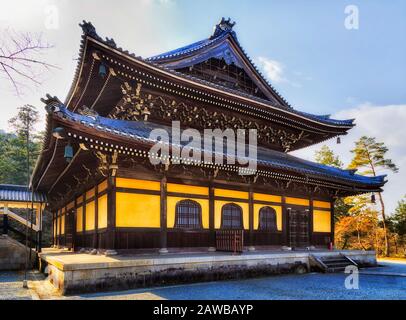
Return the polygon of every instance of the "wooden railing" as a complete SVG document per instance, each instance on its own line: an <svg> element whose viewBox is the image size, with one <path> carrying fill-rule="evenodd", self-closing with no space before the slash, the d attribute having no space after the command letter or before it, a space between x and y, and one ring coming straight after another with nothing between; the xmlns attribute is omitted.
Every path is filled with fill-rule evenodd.
<svg viewBox="0 0 406 320"><path fill-rule="evenodd" d="M244 231L242 230L219 230L217 231L216 232L216 250L219 251L224 251L233 252L234 254L243 252L243 245Z"/></svg>

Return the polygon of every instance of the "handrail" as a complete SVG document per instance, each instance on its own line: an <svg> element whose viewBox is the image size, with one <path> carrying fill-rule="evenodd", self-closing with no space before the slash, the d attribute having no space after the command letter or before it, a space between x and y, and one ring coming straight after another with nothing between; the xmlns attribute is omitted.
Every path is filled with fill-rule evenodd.
<svg viewBox="0 0 406 320"><path fill-rule="evenodd" d="M33 230L37 232L39 231L39 226L36 224L29 221L28 221L17 214L13 212L9 209L5 207L4 209L0 210L0 214L2 214L6 215L11 218L19 222L25 226L29 226L27 227L31 228L31 225Z"/></svg>
<svg viewBox="0 0 406 320"><path fill-rule="evenodd" d="M322 260L312 254L309 254L310 261L311 259L323 272L327 272L328 268L329 267L325 264L324 264Z"/></svg>

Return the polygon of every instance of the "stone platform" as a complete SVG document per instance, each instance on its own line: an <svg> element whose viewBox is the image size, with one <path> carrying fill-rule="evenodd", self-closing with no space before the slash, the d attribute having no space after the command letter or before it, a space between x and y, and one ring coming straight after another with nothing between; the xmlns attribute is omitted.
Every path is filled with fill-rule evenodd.
<svg viewBox="0 0 406 320"><path fill-rule="evenodd" d="M44 249L40 256L41 270L48 274L49 281L63 294L116 290L189 282L212 281L227 279L236 279L274 274L289 273L301 273L310 271L310 254L317 256L331 256L345 254L360 265L376 265L375 251L294 251L268 250L249 252L248 251L238 255L222 252L170 253L162 255L156 254L123 254L112 256L107 256L98 254L94 255L86 253L75 253L63 250L49 249Z"/></svg>

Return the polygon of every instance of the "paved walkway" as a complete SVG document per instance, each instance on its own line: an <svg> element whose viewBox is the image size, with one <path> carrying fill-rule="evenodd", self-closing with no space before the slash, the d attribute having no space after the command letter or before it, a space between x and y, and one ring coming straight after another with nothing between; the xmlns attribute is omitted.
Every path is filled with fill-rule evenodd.
<svg viewBox="0 0 406 320"><path fill-rule="evenodd" d="M0 300L31 300L36 298L36 294L30 289L24 289L23 286L24 272L1 271L0 274Z"/></svg>
<svg viewBox="0 0 406 320"><path fill-rule="evenodd" d="M31 299L35 298L50 299L117 299L130 300L147 299L151 300L160 299L169 299L173 300L184 299L190 300L225 299L235 300L244 299L263 299L267 300L282 299L290 300L295 299L348 299L352 300L365 299L399 299L406 300L406 261L380 261L381 267L371 268L361 270L359 281L359 289L346 289L344 284L347 274L325 274L315 273L300 275L285 275L243 280L202 283L164 287L92 294L87 294L64 297L56 295L50 284L44 280L30 281L29 285L32 290L22 289L23 273L0 272L0 299ZM38 278L38 274L34 275Z"/></svg>

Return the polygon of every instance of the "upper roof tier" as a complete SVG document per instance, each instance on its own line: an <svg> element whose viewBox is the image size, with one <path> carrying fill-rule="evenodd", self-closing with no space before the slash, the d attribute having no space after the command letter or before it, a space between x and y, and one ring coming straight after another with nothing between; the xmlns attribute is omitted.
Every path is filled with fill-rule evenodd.
<svg viewBox="0 0 406 320"><path fill-rule="evenodd" d="M113 39L100 37L90 22L81 23L83 33L78 65L71 89L65 101L69 110L76 111L85 106L95 110L102 116L117 118L117 111L127 111L134 107L134 101L129 98L127 88L132 88L133 93L138 92L138 105L149 106L152 121L166 123L178 119L186 126L199 128L208 121L202 121L203 117L222 123L227 127L241 126L242 121L244 129L251 128L258 129L261 137L258 142L268 148L286 152L296 150L344 134L354 126L353 119L347 120L332 119L327 115L315 115L295 110L266 80L260 73L242 48L233 29L233 24L228 20L222 19L209 38L167 53L144 59L118 47ZM185 113L190 109L193 114L189 123L176 118L171 109L181 110ZM151 103L158 111L151 110Z"/></svg>

